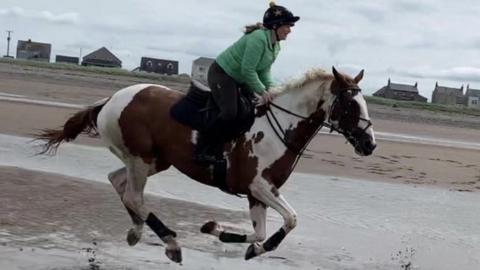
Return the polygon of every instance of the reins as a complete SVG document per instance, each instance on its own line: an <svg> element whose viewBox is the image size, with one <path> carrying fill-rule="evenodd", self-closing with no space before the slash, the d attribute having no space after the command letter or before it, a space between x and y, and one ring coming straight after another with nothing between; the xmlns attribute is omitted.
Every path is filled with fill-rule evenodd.
<svg viewBox="0 0 480 270"><path fill-rule="evenodd" d="M274 113L271 107L274 107L286 113L296 117L307 121L312 122L313 120L312 116L306 117L293 112L282 107L270 101L267 105L267 112L266 114L268 122L279 139L285 146L288 150L294 153L296 157L292 167L291 168L289 174L292 172L297 165L301 157L306 150L308 150L307 147L311 141L318 132L323 126L326 126L324 122L318 125L316 129L308 139L306 143L302 147L298 148L293 146L292 144L288 142L287 138L287 134L281 125Z"/></svg>

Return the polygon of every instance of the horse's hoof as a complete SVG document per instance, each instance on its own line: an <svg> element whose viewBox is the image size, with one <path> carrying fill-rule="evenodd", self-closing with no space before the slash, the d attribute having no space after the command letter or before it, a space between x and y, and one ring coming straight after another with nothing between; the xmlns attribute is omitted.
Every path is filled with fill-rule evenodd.
<svg viewBox="0 0 480 270"><path fill-rule="evenodd" d="M216 228L217 228L217 223L214 221L210 221L206 223L201 227L200 231L203 233L207 234L211 234L212 231Z"/></svg>
<svg viewBox="0 0 480 270"><path fill-rule="evenodd" d="M245 255L245 260L248 260L254 257L258 256L258 254L256 254L255 249L255 244L251 244L248 248Z"/></svg>
<svg viewBox="0 0 480 270"><path fill-rule="evenodd" d="M133 246L137 244L141 238L141 233L137 233L139 232L133 228L132 228L128 231L127 236L127 242L129 246Z"/></svg>
<svg viewBox="0 0 480 270"><path fill-rule="evenodd" d="M174 249L166 249L165 253L168 258L174 262L179 263L183 262L182 261L182 259L181 248L178 248Z"/></svg>

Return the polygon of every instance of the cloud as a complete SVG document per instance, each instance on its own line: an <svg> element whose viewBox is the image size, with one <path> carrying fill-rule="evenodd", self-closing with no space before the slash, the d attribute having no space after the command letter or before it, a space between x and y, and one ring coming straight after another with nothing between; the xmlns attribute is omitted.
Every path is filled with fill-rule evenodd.
<svg viewBox="0 0 480 270"><path fill-rule="evenodd" d="M382 23L386 21L387 14L384 6L380 6L364 3L359 4L361 5L353 6L349 9L352 14L357 14L365 18L369 21L373 23Z"/></svg>
<svg viewBox="0 0 480 270"><path fill-rule="evenodd" d="M436 80L453 84L479 81L478 51L480 47L480 39L473 29L478 23L480 8L476 0L461 0L457 1L439 0L354 1L342 0L328 2L315 0L277 0L277 3L289 8L295 15L301 16L288 39L282 45L282 51L272 68L273 75L282 80L311 67L330 69L332 65L353 76L364 67L366 72L362 85L365 91L372 89L377 90L387 82L388 77L408 83L418 81L426 93L430 91ZM119 54L126 68L134 68L142 56L180 60L180 72L190 72L190 61L200 56L214 57L238 39L243 25L260 21L269 1L252 1L188 0L176 1L174 6L166 0L128 0L124 1L102 0L83 0L82 5L74 5L69 1L2 0L7 3L0 7L0 24L15 32L14 38L30 37L52 43L54 52L70 55L78 55L81 47L84 54L104 46ZM6 50L6 43L0 43L0 51Z"/></svg>
<svg viewBox="0 0 480 270"><path fill-rule="evenodd" d="M21 17L25 17L25 10L21 8L17 7L13 7L13 8L4 9L0 9L0 15L5 16L5 15L8 16Z"/></svg>
<svg viewBox="0 0 480 270"><path fill-rule="evenodd" d="M444 69L436 69L429 67L414 68L414 69L408 71L404 71L392 70L393 73L398 75L405 76L422 79L429 78L440 79L444 79L452 81L465 82L480 82L480 67L474 67L460 66Z"/></svg>
<svg viewBox="0 0 480 270"><path fill-rule="evenodd" d="M375 36L369 36L365 35L365 36L352 34L349 36L345 36L333 35L329 37L325 38L324 44L326 42L327 49L330 55L330 57L334 57L338 54L343 53L347 50L351 48L355 48L356 49L361 46L365 47L369 47L378 46L384 45L384 41L380 38Z"/></svg>
<svg viewBox="0 0 480 270"><path fill-rule="evenodd" d="M457 51L473 50L478 51L480 48L480 38L476 37L465 37L460 40L454 39L450 39L447 37L426 36L424 37L418 38L410 42L406 43L405 48L409 49L432 50L450 51L451 52ZM441 42L438 41L441 40Z"/></svg>
<svg viewBox="0 0 480 270"><path fill-rule="evenodd" d="M364 68L356 64L354 64L344 63L346 64L342 64L335 68L338 68L336 69L352 77L356 76L356 75Z"/></svg>
<svg viewBox="0 0 480 270"><path fill-rule="evenodd" d="M57 24L76 25L79 21L79 15L74 12L70 12L59 14L54 14L49 11L44 11L26 10L20 7L11 7L13 8L0 9L0 16L7 16L22 19L29 19L38 20L50 23Z"/></svg>
<svg viewBox="0 0 480 270"><path fill-rule="evenodd" d="M171 53L179 52L184 54L193 56L216 57L217 54L223 50L225 46L219 46L219 42L215 42L215 40L209 39L211 40L194 37L184 38L180 40L173 38L168 38L164 39L168 42L161 42L154 44L147 45L146 49L160 53L170 52Z"/></svg>
<svg viewBox="0 0 480 270"><path fill-rule="evenodd" d="M436 11L437 11L437 2L430 4L417 0L405 0L401 1L397 0L392 2L392 6L393 10L401 14L409 13L407 14L416 13L432 13Z"/></svg>
<svg viewBox="0 0 480 270"><path fill-rule="evenodd" d="M72 12L55 15L48 11L42 11L38 17L37 18L37 19L46 20L46 21L58 24L74 24L78 23L79 19L79 15L76 13Z"/></svg>

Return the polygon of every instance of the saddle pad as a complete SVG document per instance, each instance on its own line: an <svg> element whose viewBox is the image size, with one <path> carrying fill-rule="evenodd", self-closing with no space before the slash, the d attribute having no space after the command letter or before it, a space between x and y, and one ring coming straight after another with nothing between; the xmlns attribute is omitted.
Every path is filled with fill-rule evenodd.
<svg viewBox="0 0 480 270"><path fill-rule="evenodd" d="M203 131L207 127L207 123L206 115L208 111L211 115L213 110L206 107L212 93L205 91L199 89L192 84L186 96L171 107L170 113L171 117L177 121L194 129L199 131Z"/></svg>

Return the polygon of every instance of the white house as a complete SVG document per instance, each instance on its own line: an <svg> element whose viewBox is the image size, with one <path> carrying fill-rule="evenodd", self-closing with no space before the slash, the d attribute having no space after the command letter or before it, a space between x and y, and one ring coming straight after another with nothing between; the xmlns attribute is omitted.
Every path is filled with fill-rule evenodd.
<svg viewBox="0 0 480 270"><path fill-rule="evenodd" d="M204 57L200 57L193 61L191 75L192 79L196 80L200 82L205 85L208 85L207 80L208 70L210 66L215 60L216 59Z"/></svg>
<svg viewBox="0 0 480 270"><path fill-rule="evenodd" d="M480 108L480 90L470 88L468 84L467 86L467 90L465 96L466 104L468 107L479 108Z"/></svg>

